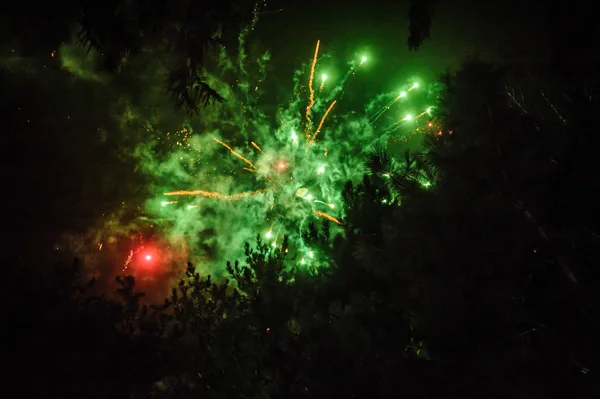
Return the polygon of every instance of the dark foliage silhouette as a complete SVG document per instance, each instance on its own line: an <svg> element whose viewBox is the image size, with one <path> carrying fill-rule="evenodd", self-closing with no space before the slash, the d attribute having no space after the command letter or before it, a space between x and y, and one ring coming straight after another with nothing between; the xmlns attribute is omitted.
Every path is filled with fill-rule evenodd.
<svg viewBox="0 0 600 399"><path fill-rule="evenodd" d="M12 265L7 274L14 283L3 293L11 326L9 358L29 397L151 397L162 398L215 397L276 398L341 397L482 398L548 398L565 391L574 399L600 396L598 377L600 277L597 271L599 225L594 217L599 178L590 162L597 147L598 105L593 84L583 76L578 86L550 74L534 76L522 67L500 67L471 61L443 79L443 89L432 120L443 127L440 135L425 137L423 151L394 157L379 146L365 159L367 173L359 183L345 185L343 234L333 235L329 222L308 225L303 237L319 257L328 260L327 267L287 269L287 240L275 249L260 240L245 246L245 260L227 264L228 281L217 281L198 275L191 264L172 294L159 306L142 306L132 277L118 277L113 295L95 296L75 268L61 269L50 276Z"/></svg>

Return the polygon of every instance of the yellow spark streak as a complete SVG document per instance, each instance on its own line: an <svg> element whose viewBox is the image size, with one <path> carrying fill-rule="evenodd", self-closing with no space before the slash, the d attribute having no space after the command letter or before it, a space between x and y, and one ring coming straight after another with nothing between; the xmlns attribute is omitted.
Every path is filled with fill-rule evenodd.
<svg viewBox="0 0 600 399"><path fill-rule="evenodd" d="M198 195L211 198L216 198L228 200L238 200L249 196L253 196L264 191L260 190L229 195L225 195L217 192L210 192L202 190L194 190L188 191L184 190L175 191L164 193L164 195L169 196L193 196Z"/></svg>
<svg viewBox="0 0 600 399"><path fill-rule="evenodd" d="M214 140L226 148L229 149L231 153L241 159L248 164L253 168L256 169L256 166L253 165L252 162L247 159L238 153L233 150L230 146L223 142L213 137Z"/></svg>
<svg viewBox="0 0 600 399"><path fill-rule="evenodd" d="M333 108L336 103L337 100L334 100L330 105L323 116L316 131L314 135L310 138L309 143L310 145L315 140L323 125L326 118Z"/></svg>
<svg viewBox="0 0 600 399"><path fill-rule="evenodd" d="M251 142L251 145L254 147L262 153L262 149L256 144L257 143Z"/></svg>
<svg viewBox="0 0 600 399"><path fill-rule="evenodd" d="M312 210L313 214L318 217L323 217L339 225L343 225L341 224L343 223L336 218L326 213L320 211Z"/></svg>
<svg viewBox="0 0 600 399"><path fill-rule="evenodd" d="M123 271L125 271L128 267L128 265L132 262L133 256L133 250L130 250L130 252L123 266Z"/></svg>
<svg viewBox="0 0 600 399"><path fill-rule="evenodd" d="M255 173L255 170L245 167L242 168L242 169L250 172Z"/></svg>
<svg viewBox="0 0 600 399"><path fill-rule="evenodd" d="M425 111L417 115L414 119L417 119L428 113L429 112Z"/></svg>
<svg viewBox="0 0 600 399"><path fill-rule="evenodd" d="M324 87L325 81L326 80L322 80L319 88L319 91L322 91Z"/></svg>
<svg viewBox="0 0 600 399"><path fill-rule="evenodd" d="M314 96L314 92L313 85L315 69L317 61L319 48L320 44L320 40L318 40L316 46L310 73L309 82L309 88L310 94L309 99L309 103L306 109L306 117L307 121L306 132L306 137L308 141L311 131L312 125L312 121L310 117L311 110L315 103Z"/></svg>

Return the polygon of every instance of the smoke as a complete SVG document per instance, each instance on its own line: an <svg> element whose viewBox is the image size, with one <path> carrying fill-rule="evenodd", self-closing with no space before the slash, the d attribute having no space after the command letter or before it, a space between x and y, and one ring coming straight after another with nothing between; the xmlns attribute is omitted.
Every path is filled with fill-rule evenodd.
<svg viewBox="0 0 600 399"><path fill-rule="evenodd" d="M97 274L120 275L131 251L137 251L141 241L160 247L165 263L192 261L200 272L218 277L226 275L225 262L243 258L244 244L259 235L272 246L289 252L288 265L316 268L328 265L326 256L304 242L302 233L310 223L331 223L318 215L326 214L343 223L344 215L341 193L346 181L358 181L363 175L365 154L377 143L386 141L388 135L369 121L371 115L396 97L397 93L382 94L365 104L363 109L344 110L342 96L352 79L360 79L362 62L350 63L337 81L329 77L320 90L322 72L318 62L314 79L315 104L310 111L312 126L306 131L310 59L291 75L290 90L283 102L274 100L280 93L266 93L270 53L246 50L246 30L240 37L238 49L232 54L225 49L220 50L213 65L207 67L205 80L227 100L223 103L204 108L199 116L185 115L173 109L172 103L164 91L164 81L167 71L160 59L149 51L125 64L119 74L109 80L84 68L94 63L76 63L76 51L66 46L61 50L64 69L100 86L114 99L105 110L116 129L104 133L123 163L129 165L139 180L138 188L123 195L121 208L91 230L76 250L83 254L89 246L87 264ZM113 258L109 267L99 265L108 259L97 254L106 250L111 242ZM335 100L337 104L323 121L325 113ZM169 273L182 270L180 266L168 266ZM284 235L289 238L289 247L282 248ZM333 224L332 232L342 233L342 229ZM112 176L120 185L119 176Z"/></svg>

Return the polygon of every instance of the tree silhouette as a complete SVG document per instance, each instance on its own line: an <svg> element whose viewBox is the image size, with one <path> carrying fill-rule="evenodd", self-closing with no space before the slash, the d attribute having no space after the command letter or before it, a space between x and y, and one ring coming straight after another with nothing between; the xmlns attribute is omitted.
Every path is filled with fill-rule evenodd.
<svg viewBox="0 0 600 399"><path fill-rule="evenodd" d="M432 16L434 0L412 0L410 4L409 13L409 36L407 42L409 50L414 51L418 50L420 48L424 41L430 39L431 20Z"/></svg>
<svg viewBox="0 0 600 399"><path fill-rule="evenodd" d="M89 52L94 51L100 55L100 66L103 71L112 74L118 73L122 65L132 58L145 52L151 52L154 57L164 62L167 69L166 88L173 97L176 105L188 112L197 113L200 106L225 100L206 83L202 74L208 57L215 48L222 46L237 35L244 24L249 21L253 5L251 1L219 1L213 0L168 2L164 0L148 1L132 1L112 0L108 2L88 1L74 1L49 8L43 19L39 18L40 9L16 9L4 16L5 30L15 37L23 51L46 55L56 51L62 43L71 41L70 34L75 31L80 44ZM32 25L45 34L30 33Z"/></svg>

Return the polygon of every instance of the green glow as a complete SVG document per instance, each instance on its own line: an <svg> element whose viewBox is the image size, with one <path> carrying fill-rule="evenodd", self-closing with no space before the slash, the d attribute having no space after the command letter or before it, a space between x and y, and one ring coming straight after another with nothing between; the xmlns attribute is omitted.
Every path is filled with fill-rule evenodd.
<svg viewBox="0 0 600 399"><path fill-rule="evenodd" d="M412 87L413 88L418 88L419 87L419 83L415 82Z"/></svg>
<svg viewBox="0 0 600 399"><path fill-rule="evenodd" d="M343 104L342 91L355 86L346 84L356 70L356 56L351 59L345 79L332 79L326 94L317 91L309 122L306 117L309 98L307 87L312 54L306 54L306 65L294 73L292 90L282 103L263 102L262 98L272 98L258 82L265 82L268 56L254 53L243 45L244 35L240 38L244 56L228 54L226 49L221 50L219 64L228 67L218 71L206 70L206 82L228 99L218 106L205 108L199 117L191 116L164 121L157 117L151 121L139 115L140 110L126 109L121 122L126 126L144 126L144 140L133 152L139 170L149 182L149 188L153 196L147 201L143 216L156 225L167 240L182 239L190 250L190 261L199 265L212 274L223 275L226 262L244 258L244 242L252 244L258 233L270 248L279 248L285 235L289 240L289 262L296 265L316 256L303 239L302 231L312 222L319 226L328 217L344 219L342 191L347 181L359 182L364 176L364 151L377 139L385 137L381 130L394 120L396 110L390 105L395 93L380 93L362 107L346 113L343 106L337 105L316 132L329 104ZM342 230L337 224L331 222L332 236ZM230 74L240 80L232 87L228 78ZM386 113L376 126L370 119ZM318 251L319 263L328 263ZM399 96L411 98L405 90ZM367 56L361 56L361 62L367 62ZM411 87L410 79L402 87ZM328 78L323 73L320 78L324 81ZM408 131L407 123L400 123Z"/></svg>
<svg viewBox="0 0 600 399"><path fill-rule="evenodd" d="M405 120L409 121L413 119L411 118L413 118L411 114L407 114L409 115L406 115Z"/></svg>

